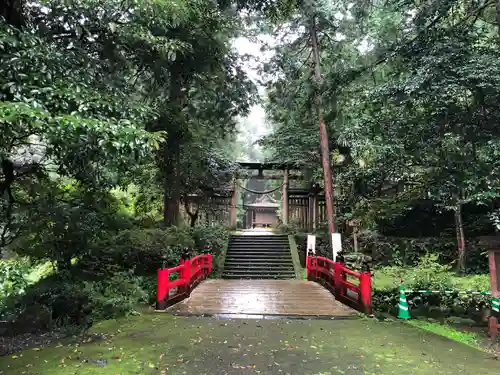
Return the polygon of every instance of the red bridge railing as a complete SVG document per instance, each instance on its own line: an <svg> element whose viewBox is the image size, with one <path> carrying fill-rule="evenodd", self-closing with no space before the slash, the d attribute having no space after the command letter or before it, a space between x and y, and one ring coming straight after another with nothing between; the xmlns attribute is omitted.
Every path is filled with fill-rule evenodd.
<svg viewBox="0 0 500 375"><path fill-rule="evenodd" d="M198 284L209 276L212 272L212 254L202 254L189 259L181 259L180 265L172 268L162 268L158 269L157 284L157 296L156 309L161 310L185 298L189 297L191 291ZM170 275L178 273L178 280L170 280Z"/></svg>
<svg viewBox="0 0 500 375"><path fill-rule="evenodd" d="M315 281L323 285L335 295L336 299L352 307L357 310L368 314L372 314L372 308L371 295L372 291L371 284L371 276L370 272L356 272L349 269L342 262L335 262L325 257L317 256L307 256L306 260L307 274L308 280Z"/></svg>

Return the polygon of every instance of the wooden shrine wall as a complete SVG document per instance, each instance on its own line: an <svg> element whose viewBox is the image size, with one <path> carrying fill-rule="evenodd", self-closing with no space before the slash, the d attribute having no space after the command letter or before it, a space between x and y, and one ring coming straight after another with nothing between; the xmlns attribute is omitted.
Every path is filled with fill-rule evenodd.
<svg viewBox="0 0 500 375"><path fill-rule="evenodd" d="M289 208L288 223L302 229L310 231L327 221L326 208L324 196L316 196L315 198L304 194L289 194L288 201ZM311 206L315 204L316 205L315 209Z"/></svg>
<svg viewBox="0 0 500 375"><path fill-rule="evenodd" d="M288 223L299 228L304 229L309 228L310 219L309 210L309 198L306 196L289 196L288 200L289 204L289 208Z"/></svg>
<svg viewBox="0 0 500 375"><path fill-rule="evenodd" d="M228 197L224 195L225 196L217 196L209 197L207 201L203 203L199 209L198 218L195 225L204 225L208 226L223 225L227 225L229 222L231 203L231 196ZM183 206L181 206L181 213L186 224L189 224L190 219ZM190 209L193 213L196 209L198 205L192 204Z"/></svg>

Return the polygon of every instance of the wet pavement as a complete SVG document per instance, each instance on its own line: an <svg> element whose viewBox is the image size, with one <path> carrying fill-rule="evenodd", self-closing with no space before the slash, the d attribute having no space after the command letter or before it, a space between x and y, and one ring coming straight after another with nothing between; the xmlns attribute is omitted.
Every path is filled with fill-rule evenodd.
<svg viewBox="0 0 500 375"><path fill-rule="evenodd" d="M216 315L220 314L227 315L248 315L271 316L275 315L290 316L315 316L343 318L356 316L356 311L337 301L331 293L322 286L314 282L303 280L228 280L215 279L206 281L193 290L189 298L169 308L167 312L182 315Z"/></svg>

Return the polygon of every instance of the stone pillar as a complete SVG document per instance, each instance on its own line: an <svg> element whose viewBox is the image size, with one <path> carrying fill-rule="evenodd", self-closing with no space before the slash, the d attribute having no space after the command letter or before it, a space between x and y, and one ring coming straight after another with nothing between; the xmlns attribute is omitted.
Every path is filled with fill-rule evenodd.
<svg viewBox="0 0 500 375"><path fill-rule="evenodd" d="M233 187L231 200L230 207L230 228L234 230L236 229L237 225L237 179L235 178L233 182Z"/></svg>
<svg viewBox="0 0 500 375"><path fill-rule="evenodd" d="M289 209L288 194L288 190L289 180L288 169L285 169L284 172L283 182L282 193L282 221L284 225L288 224Z"/></svg>

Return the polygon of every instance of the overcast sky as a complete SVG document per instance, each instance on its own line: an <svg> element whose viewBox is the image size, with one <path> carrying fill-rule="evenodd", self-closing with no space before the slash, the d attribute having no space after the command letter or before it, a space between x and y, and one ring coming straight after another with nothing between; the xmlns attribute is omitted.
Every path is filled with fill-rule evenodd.
<svg viewBox="0 0 500 375"><path fill-rule="evenodd" d="M263 100L264 99L265 91L263 87L257 84L259 76L258 71L258 64L267 61L274 55L272 51L261 52L261 48L263 45L262 41L271 44L274 42L273 38L268 35L261 35L259 38L260 42L253 42L246 38L242 37L236 39L233 43L235 47L241 55L247 54L256 58L258 62L252 61L247 62L244 67L249 77L257 86L259 90L259 94ZM252 109L246 120L256 125L257 132L254 136L255 141L270 131L265 125L265 113L262 105L256 105L252 107Z"/></svg>

